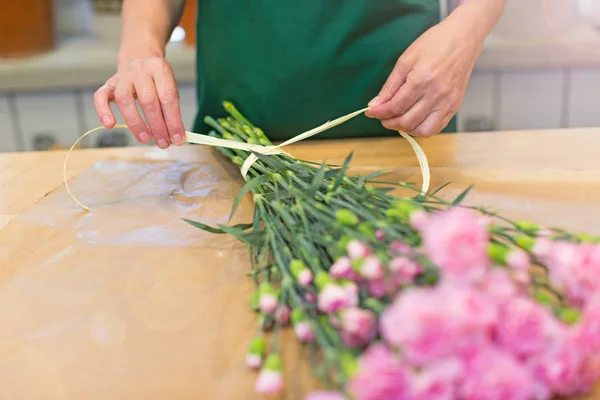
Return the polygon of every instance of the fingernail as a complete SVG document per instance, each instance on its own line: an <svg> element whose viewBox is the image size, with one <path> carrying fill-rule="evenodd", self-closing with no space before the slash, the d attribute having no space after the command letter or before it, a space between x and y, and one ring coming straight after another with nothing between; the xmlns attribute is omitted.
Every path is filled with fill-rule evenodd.
<svg viewBox="0 0 600 400"><path fill-rule="evenodd" d="M183 139L181 135L179 134L175 134L172 136L173 142L177 145L179 145L183 144Z"/></svg>
<svg viewBox="0 0 600 400"><path fill-rule="evenodd" d="M371 100L368 104L369 107L378 106L380 103L380 98L381 97L377 96Z"/></svg>
<svg viewBox="0 0 600 400"><path fill-rule="evenodd" d="M148 142L150 139L150 137L148 133L144 131L145 132L141 132L138 136L140 140L144 143Z"/></svg>
<svg viewBox="0 0 600 400"><path fill-rule="evenodd" d="M111 120L109 116L104 116L102 120L103 121L103 125L106 127L107 126L111 123Z"/></svg>
<svg viewBox="0 0 600 400"><path fill-rule="evenodd" d="M168 147L168 142L164 139L159 139L157 143L160 148L164 149Z"/></svg>

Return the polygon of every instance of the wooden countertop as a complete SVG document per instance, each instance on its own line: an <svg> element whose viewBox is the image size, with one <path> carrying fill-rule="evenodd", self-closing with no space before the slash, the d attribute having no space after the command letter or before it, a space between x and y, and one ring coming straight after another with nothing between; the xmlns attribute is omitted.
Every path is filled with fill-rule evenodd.
<svg viewBox="0 0 600 400"><path fill-rule="evenodd" d="M217 399L252 398L253 373L244 369L243 358L255 319L247 304L253 286L245 274L248 270L245 248L229 238L208 236L177 222L182 213L207 222L222 222L242 181L236 170L212 150L196 145L162 151L149 147L79 150L71 155L68 173L81 200L92 203L92 213L84 214L67 197L61 183L64 152L0 154L0 324L0 394L30 399L43 392L46 398L69 399L194 398ZM469 185L476 185L467 203L487 206L512 217L600 234L600 128L443 135L420 141L430 160L433 188L451 180L454 184L442 192L451 197ZM358 172L391 169L391 178L420 182L418 164L407 142L395 139L317 141L288 147L297 158L338 163L354 150L353 169ZM314 384L307 363L295 362L306 355L290 340L283 340L285 363L288 367L286 399L297 399ZM240 213L247 216L251 202L242 202ZM195 176L204 183L194 188ZM135 195L148 188L148 196Z"/></svg>

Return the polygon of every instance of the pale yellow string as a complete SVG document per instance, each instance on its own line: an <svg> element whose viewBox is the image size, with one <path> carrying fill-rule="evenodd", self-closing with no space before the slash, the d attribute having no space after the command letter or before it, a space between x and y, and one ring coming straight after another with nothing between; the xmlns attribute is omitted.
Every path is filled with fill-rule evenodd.
<svg viewBox="0 0 600 400"><path fill-rule="evenodd" d="M370 109L367 107L331 121L329 121L320 126L300 134L278 145L266 146L245 143L232 140L221 139L201 134L186 131L186 141L189 143L249 151L265 155L286 154L282 149L282 147L299 142L343 123ZM427 158L425 153L418 143L409 134L399 130L399 134L408 141L416 155L420 166L422 177L422 185L421 194L425 195L428 192L430 183L430 172ZM97 127L83 134L73 145L69 150L65 158L63 168L63 177L65 186L71 198L81 207L87 211L91 211L88 207L84 205L74 196L69 187L66 174L67 168L67 163L70 153L83 138L97 131L107 129L103 127ZM253 163L259 159L254 154L250 154L242 166L241 171L242 176L246 179L246 176ZM128 128L126 124L117 124L114 128Z"/></svg>

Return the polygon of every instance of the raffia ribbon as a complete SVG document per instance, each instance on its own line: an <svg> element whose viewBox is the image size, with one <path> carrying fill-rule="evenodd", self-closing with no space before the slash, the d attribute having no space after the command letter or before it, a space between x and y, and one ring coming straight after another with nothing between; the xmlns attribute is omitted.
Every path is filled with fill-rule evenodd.
<svg viewBox="0 0 600 400"><path fill-rule="evenodd" d="M186 141L190 143L211 146L243 150L264 155L287 154L282 148L288 145L296 143L321 133L345 122L367 111L369 108L367 107L336 119L310 130L302 133L278 145L266 146L245 143L231 140L216 138L201 134L186 131ZM425 153L413 137L402 131L398 131L400 135L408 141L416 155L421 170L422 180L422 185L421 194L425 195L428 192L430 183L430 173L428 161ZM97 131L107 129L103 127L97 127L83 134L73 145L68 151L63 164L63 178L65 186L71 198L76 203L86 211L91 211L88 207L82 204L74 195L69 187L66 174L69 155L81 140L91 134ZM242 166L241 171L242 176L246 179L247 174L251 167L258 159L255 154L250 154ZM116 128L128 128L127 125L117 123Z"/></svg>

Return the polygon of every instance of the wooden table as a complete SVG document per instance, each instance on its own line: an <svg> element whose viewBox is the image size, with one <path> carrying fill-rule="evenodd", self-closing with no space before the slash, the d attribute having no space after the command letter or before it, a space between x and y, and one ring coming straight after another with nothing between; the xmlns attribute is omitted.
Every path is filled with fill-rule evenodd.
<svg viewBox="0 0 600 400"><path fill-rule="evenodd" d="M243 367L243 357L254 328L254 316L246 305L253 286L245 274L248 268L246 249L230 238L216 238L176 222L180 214L193 214L196 220L223 221L242 181L233 167L212 150L196 145L162 151L147 147L116 149L80 150L71 155L68 174L76 179L73 186L89 202L99 196L88 216L68 200L61 185L64 152L0 154L0 351L0 398L47 399L232 399L259 398L251 393L254 375ZM451 180L456 183L443 192L450 198L471 183L476 186L467 202L489 207L512 217L600 234L600 129L563 130L444 135L420 141L430 160L433 187ZM391 169L391 178L420 182L418 164L408 144L400 139L375 139L334 142L313 142L288 147L297 158L338 163L354 150L353 169L360 172ZM286 366L286 399L300 399L305 390L316 387L306 363L297 361L306 356L293 341L282 340ZM114 189L132 171L122 165L134 165L153 190L147 197L133 195L128 185ZM173 167L143 172L147 166L164 164L167 159ZM189 191L197 172L206 184ZM141 236L127 236L120 224L139 231ZM251 202L242 202L240 218L247 217Z"/></svg>

